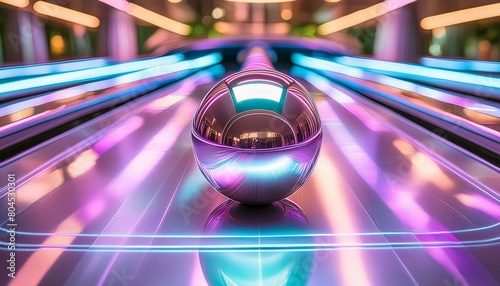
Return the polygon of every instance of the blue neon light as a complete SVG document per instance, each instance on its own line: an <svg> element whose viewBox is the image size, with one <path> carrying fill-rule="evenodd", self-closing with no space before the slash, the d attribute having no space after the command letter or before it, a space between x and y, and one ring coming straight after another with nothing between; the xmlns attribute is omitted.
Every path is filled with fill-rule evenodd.
<svg viewBox="0 0 500 286"><path fill-rule="evenodd" d="M500 73L500 62L479 61L475 60L464 60L452 59L438 58L424 57L420 59L420 63L425 66L437 68L449 69L450 70L464 71L487 72Z"/></svg>
<svg viewBox="0 0 500 286"><path fill-rule="evenodd" d="M365 71L360 68L350 66L337 63L322 59L315 58L299 54L294 54L291 61L300 66L309 67L314 67L315 70L322 71L329 71L365 80L372 81L400 89L411 91L423 96L443 102L449 103L481 113L497 117L500 117L500 109L494 106L481 103L474 100L455 95L453 93L445 92L432 88L388 76L373 73Z"/></svg>
<svg viewBox="0 0 500 286"><path fill-rule="evenodd" d="M108 66L82 70L64 73L64 77L58 74L42 76L39 77L26 79L0 84L0 95L16 91L23 91L31 89L46 87L66 83L78 82L83 80L89 80L94 79L142 70L155 67L155 66L171 64L181 61L184 57L179 54L150 59L117 64L112 66Z"/></svg>

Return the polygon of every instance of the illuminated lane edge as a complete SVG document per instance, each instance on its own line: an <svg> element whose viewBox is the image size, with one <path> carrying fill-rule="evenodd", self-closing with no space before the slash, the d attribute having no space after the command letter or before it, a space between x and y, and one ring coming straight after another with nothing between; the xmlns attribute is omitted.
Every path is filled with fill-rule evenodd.
<svg viewBox="0 0 500 286"><path fill-rule="evenodd" d="M388 76L365 71L360 68L334 62L328 60L309 57L301 54L294 54L291 61L302 67L311 68L317 70L321 69L346 75L352 77L374 82L403 90L407 90L418 94L425 97L475 111L479 113L496 117L500 117L500 109L495 106L477 102L471 99L465 98L433 88L428 87Z"/></svg>
<svg viewBox="0 0 500 286"><path fill-rule="evenodd" d="M94 68L103 66L112 65L113 63L106 59L101 58L99 59L76 60L70 61L58 62L47 64L38 64L34 65L20 66L0 68L0 79L5 80L11 78L17 77L32 76L42 75L52 73L59 73L80 70Z"/></svg>
<svg viewBox="0 0 500 286"><path fill-rule="evenodd" d="M334 57L332 60L337 63L349 66L361 68L370 70L374 70L392 75L406 76L412 79L434 79L448 81L458 83L465 83L474 86L482 86L494 89L500 89L500 78L490 77L479 75L442 69L427 67L421 65L400 63L363 58L359 58L344 56L339 57ZM491 98L500 98L500 95L491 94Z"/></svg>
<svg viewBox="0 0 500 286"><path fill-rule="evenodd" d="M434 68L447 69L452 70L463 71L486 72L500 73L500 62L496 62L473 60L465 60L453 59L441 58L423 57L419 60L422 65Z"/></svg>
<svg viewBox="0 0 500 286"><path fill-rule="evenodd" d="M237 244L233 243L223 244L224 243L211 245L206 243L189 245L90 245L63 245L23 244L16 244L16 251L59 250L62 248L66 251L101 252L117 252L115 251L133 252L154 251L163 252L180 251L178 252L199 251L214 251L237 252L270 251L268 252L281 251L300 251L323 250L352 249L373 250L382 249L415 249L438 248L461 248L482 247L496 245L500 245L500 237L490 239L474 240L467 241L443 242L438 241L426 242L417 241L415 242L398 242L376 243L348 243L344 244L332 243L306 243L302 244L298 243L293 244L271 243ZM8 245L2 241L1 246Z"/></svg>
<svg viewBox="0 0 500 286"><path fill-rule="evenodd" d="M67 236L90 237L116 237L139 238L188 238L186 239L193 238L284 238L292 236L290 234L254 235L174 235L134 234L88 234L74 233L43 233L16 231L16 235L39 236ZM498 228L500 231L500 222L489 226L459 230L441 231L418 232L406 231L384 232L372 232L350 233L309 233L293 234L294 237L332 237L355 236L377 236L381 235L385 236L396 235L441 235L480 232ZM8 229L0 227L0 231L8 233ZM500 239L500 234L499 236L494 239Z"/></svg>
<svg viewBox="0 0 500 286"><path fill-rule="evenodd" d="M214 66L215 73L219 73L222 68L220 65L215 65L220 62L222 58L221 54L217 53L213 53L197 58L190 60L184 61L171 65L152 69L152 72L148 72L148 76L143 79L166 75L184 70L188 70L206 68L210 66ZM4 198L7 194L7 187L0 187L0 199ZM126 75L125 77L129 77L131 75ZM72 151L70 148L66 151ZM2 229L0 226L0 232Z"/></svg>
<svg viewBox="0 0 500 286"><path fill-rule="evenodd" d="M64 99L90 92L101 90L115 86L134 82L158 76L174 73L180 71L206 67L220 62L221 55L214 53L199 58L172 63L166 63L140 71L132 72L128 74L109 79L84 84L48 93L45 96L37 97L4 106L0 109L0 116L5 116L25 109L29 107L35 107L50 102ZM17 121L0 127L0 133L14 124L21 123Z"/></svg>
<svg viewBox="0 0 500 286"><path fill-rule="evenodd" d="M417 93L422 96L426 97L446 103L453 104L464 108L468 108L484 114L499 117L500 115L500 110L494 106L478 103L470 99L463 98L456 95L403 80L384 75L376 74L370 72L364 71L360 68L342 64L323 59L318 59L298 54L294 54L292 59L297 65L307 67L311 66L311 60L314 64L314 69L323 69L334 72L369 81L373 81L379 83L403 90L408 90Z"/></svg>
<svg viewBox="0 0 500 286"><path fill-rule="evenodd" d="M24 91L31 89L46 87L54 85L63 84L82 81L82 78L89 80L126 73L152 68L158 65L174 64L182 61L184 57L179 54L178 54L156 58L116 64L111 66L107 66L81 70L76 71L66 72L63 77L59 74L49 75L26 79L0 84L0 96L13 92Z"/></svg>

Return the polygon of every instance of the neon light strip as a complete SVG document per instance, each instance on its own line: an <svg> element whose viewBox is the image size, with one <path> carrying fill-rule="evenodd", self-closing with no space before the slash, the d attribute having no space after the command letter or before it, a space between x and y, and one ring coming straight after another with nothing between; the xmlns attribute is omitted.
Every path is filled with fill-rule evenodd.
<svg viewBox="0 0 500 286"><path fill-rule="evenodd" d="M0 79L4 80L9 78L29 76L34 76L55 73L68 72L73 71L93 68L105 66L110 64L107 59L89 59L87 60L80 60L63 62L47 64L41 64L24 66L20 66L4 68L0 68Z"/></svg>
<svg viewBox="0 0 500 286"><path fill-rule="evenodd" d="M271 100L280 103L283 91L283 87L278 86L270 84L262 83L245 83L236 86L232 88L233 93L237 102L237 103L248 100L255 99L262 99Z"/></svg>
<svg viewBox="0 0 500 286"><path fill-rule="evenodd" d="M40 14L60 19L92 28L96 28L100 25L100 21L97 17L74 10L50 3L42 1L38 1L33 4L33 9Z"/></svg>
<svg viewBox="0 0 500 286"><path fill-rule="evenodd" d="M347 129L339 129L343 124L330 124L325 123L325 128L336 128L331 130L330 134L335 134L338 138L338 144L342 150L342 153L347 154L349 160L353 162L353 166L359 170L371 170L371 172L359 172L369 184L380 187L379 182L371 180L373 178L371 174L380 179L380 174L377 175L377 171L378 167L374 165L370 157L365 154L363 150L359 149L356 150L357 146L354 141L349 142L350 135L348 134ZM319 76L313 72L302 69L298 73L308 81L316 85L316 82L321 82L320 89L335 100L339 97L337 93L332 93L333 85L324 78ZM498 207L496 203L500 202L500 200L492 196L484 189L480 188L481 192L494 200L492 201L485 199L483 204L490 203L491 212L484 211L490 216L495 217L495 215L493 206ZM412 209L411 212L415 217L424 218L427 214L422 211L424 210L420 208L418 209ZM397 212L404 214L410 207L409 205L405 205L404 209ZM348 156L350 149L356 156ZM405 225L411 225L411 223L405 222ZM425 148L425 146L417 145L421 148ZM416 225L423 225L418 221ZM432 225L436 226L435 221ZM385 190L388 188L381 187ZM412 208L416 207L415 204ZM410 139L408 140L416 142ZM472 181L471 184L475 184ZM454 234L451 231L450 234Z"/></svg>
<svg viewBox="0 0 500 286"><path fill-rule="evenodd" d="M325 70L346 75L365 80L377 82L382 84L400 89L414 92L422 96L443 102L452 104L491 116L500 117L500 109L489 105L483 104L473 100L458 96L435 89L416 84L406 81L387 76L370 73L358 68L321 59L306 56L299 54L294 54L292 57L292 61L298 65L306 67L313 67L318 70Z"/></svg>
<svg viewBox="0 0 500 286"><path fill-rule="evenodd" d="M420 25L423 29L429 30L437 28L442 27L468 22L475 21L488 18L496 17L500 16L500 3L495 4L486 5L468 9L459 10L452 12L437 15L433 16L427 17L421 20Z"/></svg>
<svg viewBox="0 0 500 286"><path fill-rule="evenodd" d="M62 76L57 74L53 75L49 75L26 79L0 84L0 99L3 94L16 91L25 91L30 89L47 87L55 85L82 81L82 79L89 80L126 73L127 73L150 68L160 65L171 64L181 61L184 57L178 54L164 57L137 61L117 64L112 66L99 67L95 68L69 72L66 73Z"/></svg>

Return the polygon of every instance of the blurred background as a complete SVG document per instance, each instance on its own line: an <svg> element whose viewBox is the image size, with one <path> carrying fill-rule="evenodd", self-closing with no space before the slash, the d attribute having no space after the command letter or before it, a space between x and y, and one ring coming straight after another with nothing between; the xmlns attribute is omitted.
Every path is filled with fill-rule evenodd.
<svg viewBox="0 0 500 286"><path fill-rule="evenodd" d="M278 38L289 37L324 38L343 46L348 52L386 60L415 62L420 56L447 57L496 61L500 61L500 7L495 0L459 0L455 1L435 0L395 0L391 1L369 0L217 0L213 1L197 0L39 0L0 0L0 65L24 64L92 57L109 57L114 60L124 61L148 55L158 55L203 38L236 37L267 37Z"/></svg>

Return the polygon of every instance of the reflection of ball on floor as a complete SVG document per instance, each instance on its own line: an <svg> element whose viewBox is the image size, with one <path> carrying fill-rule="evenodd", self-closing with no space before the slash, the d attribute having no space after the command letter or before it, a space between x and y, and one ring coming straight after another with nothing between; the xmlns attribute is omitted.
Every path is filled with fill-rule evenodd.
<svg viewBox="0 0 500 286"><path fill-rule="evenodd" d="M304 87L285 74L271 70L245 70L227 77L212 88L202 101L195 115L193 126L193 147L196 159L201 171L216 190L231 199L248 204L264 204L283 199L295 192L309 176L315 164L322 138L320 119L313 100Z"/></svg>
<svg viewBox="0 0 500 286"><path fill-rule="evenodd" d="M203 251L199 253L200 263L205 277L209 285L306 285L312 271L314 251L292 250L296 246L308 245L313 242L311 237L306 235L308 230L307 218L301 209L290 200L283 200L271 204L255 206L244 205L231 200L227 200L214 209L207 220L204 229L204 234L208 236L220 236L232 238L222 238L224 245L219 251ZM268 243L272 245L281 245L285 249L268 249L264 247ZM214 239L210 238L203 245L214 243ZM243 251L241 245L247 245Z"/></svg>

